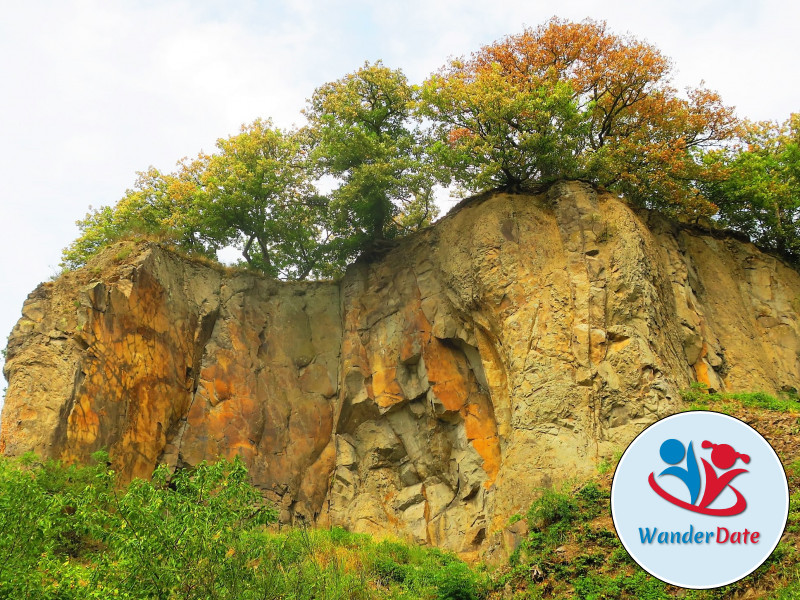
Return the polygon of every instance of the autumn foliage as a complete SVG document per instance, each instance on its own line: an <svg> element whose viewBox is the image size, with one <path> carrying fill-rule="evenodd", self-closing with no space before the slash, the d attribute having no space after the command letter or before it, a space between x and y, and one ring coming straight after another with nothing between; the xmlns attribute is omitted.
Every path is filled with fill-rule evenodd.
<svg viewBox="0 0 800 600"><path fill-rule="evenodd" d="M467 189L477 189L489 183L515 188L534 182L546 182L565 177L586 179L619 191L632 200L678 214L709 216L716 209L699 191L698 182L711 175L697 157L700 148L721 142L733 136L735 123L732 109L723 105L717 94L702 88L688 90L684 97L669 85L672 63L653 46L630 37L609 33L604 23L587 20L578 24L555 19L483 48L468 59L456 59L425 82L421 112L437 122L440 156L454 167L454 175Z"/></svg>
<svg viewBox="0 0 800 600"><path fill-rule="evenodd" d="M238 134L218 141L216 153L181 161L173 174L150 168L114 207L102 207L78 223L82 234L64 253L64 265L75 268L113 240L139 232L167 237L182 249L214 256L222 247L238 247L246 264L278 278L335 277L358 252L429 224L435 216L434 186L454 184L459 194L498 189L514 192L543 186L561 179L581 179L616 193L628 201L685 220L738 229L766 248L800 258L800 187L797 115L785 124L741 124L715 91L700 87L680 91L671 86L672 62L650 43L612 32L600 21L570 22L555 18L450 61L420 85L410 84L401 70L372 62L314 91L303 112L308 124L296 130L282 130L259 118Z"/></svg>

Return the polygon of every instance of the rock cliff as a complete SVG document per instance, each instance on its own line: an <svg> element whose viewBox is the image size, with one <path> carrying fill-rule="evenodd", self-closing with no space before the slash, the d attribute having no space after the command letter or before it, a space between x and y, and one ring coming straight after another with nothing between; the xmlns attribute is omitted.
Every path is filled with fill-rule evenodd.
<svg viewBox="0 0 800 600"><path fill-rule="evenodd" d="M160 461L178 468L223 456L242 455L256 484L281 508L283 519L342 525L356 531L396 534L462 552L483 552L500 544L509 515L525 510L541 487L593 473L598 459L623 448L645 425L679 408L679 391L697 379L716 389L777 391L800 382L800 275L788 265L742 241L678 226L655 215L633 211L622 201L573 182L557 184L538 196L491 194L470 200L435 225L351 266L340 282L283 283L182 258L154 244L110 248L87 267L40 286L29 297L9 342L5 375L9 382L0 435L0 451L13 456L29 451L70 460L85 460L94 450L107 449L116 468L127 477L147 477Z"/></svg>

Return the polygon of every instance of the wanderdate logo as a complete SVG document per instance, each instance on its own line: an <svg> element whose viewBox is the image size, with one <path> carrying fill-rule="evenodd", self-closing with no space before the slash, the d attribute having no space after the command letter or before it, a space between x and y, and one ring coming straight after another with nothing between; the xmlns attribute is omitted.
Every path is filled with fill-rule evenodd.
<svg viewBox="0 0 800 600"><path fill-rule="evenodd" d="M695 411L670 416L650 426L633 441L622 456L614 476L611 498L612 517L621 542L633 559L652 575L670 584L686 588L705 589L727 585L747 575L761 565L776 547L785 527L789 504L788 484L781 462L767 441L750 426L728 415L707 411Z"/></svg>
<svg viewBox="0 0 800 600"><path fill-rule="evenodd" d="M688 443L688 451L681 442L673 438L662 442L659 453L665 463L672 465L661 472L658 476L671 475L683 482L689 493L690 499L688 503L666 492L656 481L655 473L650 473L648 480L650 487L660 496L669 502L684 509L702 514L720 516L730 516L742 513L747 507L746 498L730 484L734 478L749 471L742 468L730 469L739 460L749 464L750 460L749 455L737 452L730 444L715 444L707 440L703 441L701 445L702 449L712 449L710 456L713 466L705 458L701 458L703 470L701 474L692 443ZM710 507L725 489L729 489L735 494L736 502L732 506L721 508ZM685 458L686 467L678 466ZM701 488L705 490L701 498L700 494ZM722 470L720 475L715 468Z"/></svg>

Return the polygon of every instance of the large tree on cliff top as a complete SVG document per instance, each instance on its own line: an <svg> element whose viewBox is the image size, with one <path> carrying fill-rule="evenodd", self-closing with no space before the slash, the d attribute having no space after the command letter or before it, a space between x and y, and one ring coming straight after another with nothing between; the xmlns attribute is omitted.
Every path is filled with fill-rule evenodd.
<svg viewBox="0 0 800 600"><path fill-rule="evenodd" d="M440 155L456 169L456 176L467 189L476 189L487 178L510 187L532 180L548 180L566 176L587 178L624 192L628 197L666 210L694 214L711 214L716 209L699 194L696 182L706 176L696 150L731 137L734 129L732 110L723 106L717 94L701 88L689 91L683 98L669 85L671 63L652 46L629 36L608 33L605 23L588 20L581 23L553 20L485 47L466 60L456 60L426 81L422 112L439 123Z"/></svg>
<svg viewBox="0 0 800 600"><path fill-rule="evenodd" d="M289 279L303 279L312 274L326 274L330 265L325 264L326 241L330 234L326 221L327 201L319 196L310 181L306 147L298 134L273 128L271 121L259 119L243 128L240 134L216 142L219 152L211 157L202 179L205 191L204 222L219 245L232 245L240 249L247 264L271 275Z"/></svg>
<svg viewBox="0 0 800 600"><path fill-rule="evenodd" d="M359 242L395 236L409 222L402 215L418 215L420 225L429 222L434 214L431 192L434 180L423 158L420 134L411 116L414 92L402 71L388 68L378 61L319 88L313 94L304 113L309 121L308 132L314 143L312 156L320 173L335 177L341 183L331 194L332 208L337 214L340 233Z"/></svg>
<svg viewBox="0 0 800 600"><path fill-rule="evenodd" d="M151 236L167 240L186 251L214 256L217 247L208 236L208 229L203 222L204 193L201 180L208 163L209 156L201 154L196 160L181 160L175 173L164 173L153 167L139 173L134 188L128 190L115 206L105 206L89 212L84 219L77 221L81 234L62 252L62 267L75 268L82 266L92 256L117 240L135 235Z"/></svg>

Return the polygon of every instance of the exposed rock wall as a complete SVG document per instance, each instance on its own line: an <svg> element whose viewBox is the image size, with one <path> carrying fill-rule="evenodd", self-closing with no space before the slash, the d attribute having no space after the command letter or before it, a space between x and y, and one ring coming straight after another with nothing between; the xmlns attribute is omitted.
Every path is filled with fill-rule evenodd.
<svg viewBox="0 0 800 600"><path fill-rule="evenodd" d="M716 389L776 391L800 382L800 277L796 271L748 244L692 232L648 214L638 215L613 196L600 196L582 183L563 183L538 196L496 194L473 200L431 228L406 239L380 257L355 263L341 282L285 284L195 263L148 244L127 257L121 248L110 249L87 268L40 287L30 296L10 341L5 374L9 381L0 437L0 450L12 456L32 449L44 455L78 460L103 447L126 477L147 476L159 461L179 467L238 453L246 460L256 484L282 509L283 518L339 524L358 531L391 533L465 552L490 549L510 515L526 508L540 487L592 473L598 459L624 447L645 425L679 407L679 390L697 379Z"/></svg>

